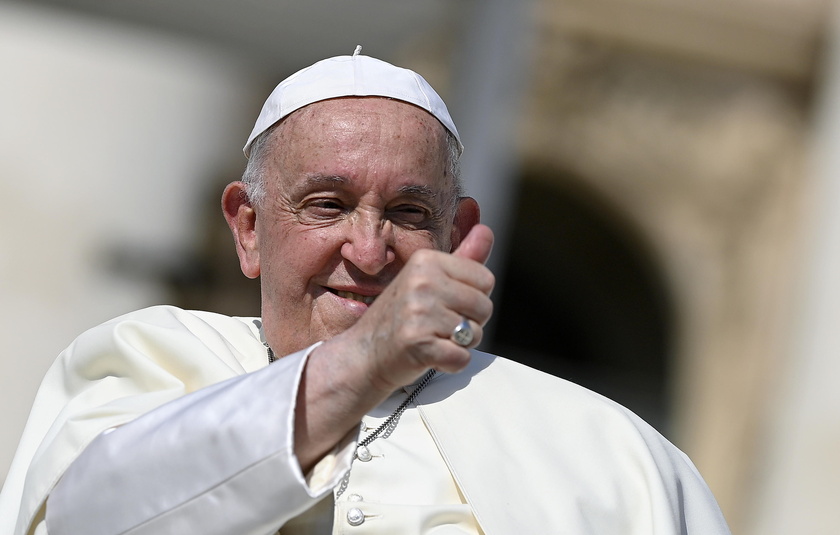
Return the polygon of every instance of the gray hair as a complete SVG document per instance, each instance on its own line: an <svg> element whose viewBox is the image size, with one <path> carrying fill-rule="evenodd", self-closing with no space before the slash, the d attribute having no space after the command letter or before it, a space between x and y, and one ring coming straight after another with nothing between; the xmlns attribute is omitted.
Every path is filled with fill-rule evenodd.
<svg viewBox="0 0 840 535"><path fill-rule="evenodd" d="M245 185L246 194L251 204L258 207L262 205L266 196L265 178L268 156L268 142L278 127L284 121L279 121L257 137L251 144L249 158L241 180ZM447 172L452 181L453 193L451 200L447 200L447 208L451 210L453 215L458 204L456 201L464 195L463 186L461 178L460 159L461 150L458 141L450 131L444 128L446 135L446 144Z"/></svg>

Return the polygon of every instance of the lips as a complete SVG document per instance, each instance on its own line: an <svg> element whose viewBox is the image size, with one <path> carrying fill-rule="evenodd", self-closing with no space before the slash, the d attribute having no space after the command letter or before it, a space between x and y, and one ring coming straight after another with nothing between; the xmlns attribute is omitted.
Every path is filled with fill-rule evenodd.
<svg viewBox="0 0 840 535"><path fill-rule="evenodd" d="M340 297L364 303L364 304L369 305L373 303L377 296L371 296L363 295L356 293L348 291L338 290L330 290L335 294Z"/></svg>

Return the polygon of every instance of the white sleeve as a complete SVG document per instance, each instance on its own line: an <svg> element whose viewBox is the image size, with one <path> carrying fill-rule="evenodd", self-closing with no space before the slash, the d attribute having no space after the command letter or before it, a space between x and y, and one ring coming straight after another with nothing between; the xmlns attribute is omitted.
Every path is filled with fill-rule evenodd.
<svg viewBox="0 0 840 535"><path fill-rule="evenodd" d="M298 385L310 349L283 358L266 368L207 387L164 405L123 426L101 434L72 463L48 497L46 522L50 535L81 534L91 535L201 533L205 535L261 535L273 533L287 521L312 506L336 485L349 467L356 433L351 433L305 477L301 472L293 448L294 411Z"/></svg>

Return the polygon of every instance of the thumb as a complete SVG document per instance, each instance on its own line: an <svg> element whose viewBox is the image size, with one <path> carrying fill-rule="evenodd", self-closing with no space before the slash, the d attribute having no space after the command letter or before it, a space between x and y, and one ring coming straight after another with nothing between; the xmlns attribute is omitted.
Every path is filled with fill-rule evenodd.
<svg viewBox="0 0 840 535"><path fill-rule="evenodd" d="M476 224L463 239L458 247L452 254L456 256L473 260L484 264L490 256L494 240L494 236L492 230L485 225L480 224Z"/></svg>

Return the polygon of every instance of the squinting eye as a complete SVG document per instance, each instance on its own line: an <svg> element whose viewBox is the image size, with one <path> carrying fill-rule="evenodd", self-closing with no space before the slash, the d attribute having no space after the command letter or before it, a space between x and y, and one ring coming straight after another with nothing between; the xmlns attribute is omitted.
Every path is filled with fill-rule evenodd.
<svg viewBox="0 0 840 535"><path fill-rule="evenodd" d="M331 199L320 199L308 203L305 210L316 217L333 217L339 215L344 212L344 206L338 201Z"/></svg>
<svg viewBox="0 0 840 535"><path fill-rule="evenodd" d="M403 205L395 208L390 211L392 219L401 224L418 225L425 223L429 218L429 211L423 207L412 205Z"/></svg>
<svg viewBox="0 0 840 535"><path fill-rule="evenodd" d="M326 209L341 209L342 207L338 202L330 200L323 200L321 201L317 201L312 203L313 206Z"/></svg>

